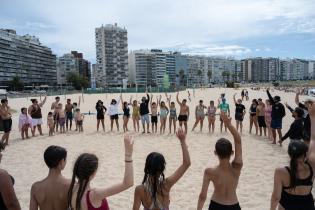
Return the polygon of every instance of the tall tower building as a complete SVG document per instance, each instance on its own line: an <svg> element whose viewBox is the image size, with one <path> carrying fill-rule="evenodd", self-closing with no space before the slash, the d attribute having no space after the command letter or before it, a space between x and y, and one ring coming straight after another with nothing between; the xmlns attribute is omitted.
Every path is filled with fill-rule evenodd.
<svg viewBox="0 0 315 210"><path fill-rule="evenodd" d="M121 87L123 84L123 80L128 79L128 47L127 30L124 28L118 27L117 24L113 25L108 24L95 29L96 49L96 60L97 68L95 73L97 77L96 76L96 81L99 86L104 87Z"/></svg>

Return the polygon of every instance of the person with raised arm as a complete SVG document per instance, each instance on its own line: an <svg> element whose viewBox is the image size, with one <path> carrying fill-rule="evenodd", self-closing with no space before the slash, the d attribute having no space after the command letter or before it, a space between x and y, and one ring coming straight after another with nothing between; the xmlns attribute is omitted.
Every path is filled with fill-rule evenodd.
<svg viewBox="0 0 315 210"><path fill-rule="evenodd" d="M280 104L281 99L280 96L278 96L272 97L269 91L269 88L267 88L267 93L271 106L272 104L271 121L271 125L273 140L273 144L276 144L276 132L278 132L280 147L282 144L281 145L282 134L282 120L285 115L286 115L284 106L281 102Z"/></svg>
<svg viewBox="0 0 315 210"><path fill-rule="evenodd" d="M188 149L186 142L186 134L180 127L176 134L181 144L181 148L183 157L182 163L172 175L166 178L164 173L166 164L164 156L162 154L155 152L150 153L147 157L146 160L144 172L145 172L142 184L137 186L135 190L134 197L133 210L139 210L142 204L145 210L168 210L170 205L170 193L172 188L175 184L184 174L191 165L190 157Z"/></svg>
<svg viewBox="0 0 315 210"><path fill-rule="evenodd" d="M313 100L309 99L305 100L304 103L300 103L299 96L301 92L299 88L296 93L295 101L296 105L304 110L304 116L303 114L304 124L304 131L303 129L304 135L304 140L308 142L310 141L311 130L311 126L310 117L308 113L308 105L313 103Z"/></svg>
<svg viewBox="0 0 315 210"><path fill-rule="evenodd" d="M177 92L176 98L178 105L179 103L180 109L180 110L178 118L179 124L182 129L182 125L184 124L185 132L187 135L187 122L189 118L190 113L189 106L187 106L187 100L185 99L183 99L181 103L179 100L179 92Z"/></svg>
<svg viewBox="0 0 315 210"><path fill-rule="evenodd" d="M5 170L0 168L0 209L3 210L21 210L21 208L13 187L15 181L13 177ZM5 148L5 146L4 144L0 142L0 164L1 162L2 156L2 152Z"/></svg>
<svg viewBox="0 0 315 210"><path fill-rule="evenodd" d="M125 166L124 177L122 181L109 187L105 187L91 188L90 183L96 175L98 167L98 159L96 155L88 153L84 153L79 156L75 162L73 172L72 179L69 190L68 195L68 201L67 208L75 210L91 210L96 209L105 210L109 210L109 206L107 200L108 197L112 196L128 189L133 186L134 182L133 163L132 157L133 149L133 140L129 135L125 135L124 139L125 151Z"/></svg>
<svg viewBox="0 0 315 210"><path fill-rule="evenodd" d="M79 96L78 101L79 102L73 102L73 111L72 109L73 117L75 115L77 107L78 108L80 108L81 100L81 96ZM76 132L78 130L77 126L77 122L74 118L75 126L76 129L75 130Z"/></svg>
<svg viewBox="0 0 315 210"><path fill-rule="evenodd" d="M193 132L195 128L196 128L200 121L200 132L202 132L204 117L205 119L205 114L204 110L208 108L203 104L203 100L199 100L199 104L196 106L195 111L195 116L196 120L192 129Z"/></svg>
<svg viewBox="0 0 315 210"><path fill-rule="evenodd" d="M176 133L176 125L177 117L177 113L175 105L175 102L171 101L171 94L169 97L166 92L165 95L167 99L169 106L169 113L170 111L169 120L169 134L173 133L172 132L172 125L174 129L174 133Z"/></svg>
<svg viewBox="0 0 315 210"><path fill-rule="evenodd" d="M235 105L235 114L236 126L237 132L239 129L241 134L242 133L243 127L243 120L246 113L246 109L244 105L243 106L242 101L244 97L242 94L242 99L235 100L237 99L235 97L237 93L235 93L233 97L233 98ZM244 89L242 92L243 93Z"/></svg>
<svg viewBox="0 0 315 210"><path fill-rule="evenodd" d="M140 106L140 110L139 111L142 124L143 130L143 134L147 132L147 133L151 133L149 131L150 118L149 120L149 107L150 97L148 93L149 92L146 92L147 98L146 97L142 97ZM147 130L145 129L145 125L147 125Z"/></svg>
<svg viewBox="0 0 315 210"><path fill-rule="evenodd" d="M30 202L30 210L36 210L40 209L51 210L58 210L67 209L67 195L69 188L70 184L70 180L65 178L61 173L64 169L66 165L67 153L66 149L62 147L52 145L47 148L44 153L44 160L46 164L49 169L49 172L46 178L33 184L31 189Z"/></svg>
<svg viewBox="0 0 315 210"><path fill-rule="evenodd" d="M138 101L136 100L132 100L132 95L130 99L130 104L132 104L132 108L133 108L132 112L132 116L134 129L135 132L139 132L139 126L140 114L139 110L140 112L140 106L138 105Z"/></svg>
<svg viewBox="0 0 315 210"><path fill-rule="evenodd" d="M165 133L166 123L167 117L169 113L169 110L164 101L161 101L162 96L160 94L158 105L159 103L160 109L160 134L164 134Z"/></svg>
<svg viewBox="0 0 315 210"><path fill-rule="evenodd" d="M198 202L197 206L197 210L202 210L202 209L207 198L208 189L210 182L213 182L214 190L209 207L209 210L218 210L222 209L229 210L240 210L241 208L239 204L238 199L236 192L241 171L243 165L242 152L242 143L241 138L235 127L231 124L231 118L229 118L225 112L221 112L221 118L224 123L231 133L234 139L234 143L235 151L233 151L231 142L224 138L219 139L216 143L215 148L215 153L219 160L219 164L215 167L206 168L204 172L202 188L200 193ZM231 156L235 154L234 158L232 162L230 162Z"/></svg>
<svg viewBox="0 0 315 210"><path fill-rule="evenodd" d="M2 124L4 133L1 139L1 143L5 144L3 145L6 146L7 146L9 142L9 138L12 127L12 116L10 108L8 104L8 100L6 99L1 99L0 112L0 117L2 120Z"/></svg>
<svg viewBox="0 0 315 210"><path fill-rule="evenodd" d="M51 105L51 110L53 110L54 124L54 131L57 132L58 132L58 121L57 117L58 113L58 105L60 102L60 98L61 97L57 96L56 95L55 100Z"/></svg>
<svg viewBox="0 0 315 210"><path fill-rule="evenodd" d="M108 109L108 113L110 117L111 125L111 131L113 131L113 128L114 120L117 128L117 131L119 131L119 121L118 123L119 116L118 118L119 113L118 108L119 110L120 96L118 100L118 101L114 99L113 98L110 104Z"/></svg>
<svg viewBox="0 0 315 210"><path fill-rule="evenodd" d="M101 123L103 130L104 132L105 130L105 126L104 122L105 114L107 110L107 108L103 105L103 101L99 100L98 100L95 107L96 111L97 115L96 113L97 123L97 131L99 131L99 124Z"/></svg>
<svg viewBox="0 0 315 210"><path fill-rule="evenodd" d="M221 112L223 112L227 114L229 117L230 115L230 110L229 105L226 101L225 94L221 94L221 98L218 99L218 104L217 108L219 108ZM220 130L222 134L223 126L224 125L225 127L225 133L227 130L227 128L223 121L223 120L220 116ZM222 103L221 101L222 99Z"/></svg>
<svg viewBox="0 0 315 210"><path fill-rule="evenodd" d="M270 210L282 209L289 210L296 210L300 209L307 210L314 210L314 201L312 193L312 189L314 180L315 160L315 103L308 103L308 111L310 116L311 124L311 137L309 148L306 143L302 141L291 141L288 148L288 154L290 157L290 162L289 166L284 167L280 167L275 170L274 177L274 185L273 192L271 198Z"/></svg>
<svg viewBox="0 0 315 210"><path fill-rule="evenodd" d="M129 105L127 101L123 101L122 95L121 93L120 99L122 104L123 116L123 128L124 132L128 132L129 131L128 128L128 124L130 116L130 110Z"/></svg>
<svg viewBox="0 0 315 210"><path fill-rule="evenodd" d="M46 95L43 101L42 100L39 104L37 99L31 99L32 105L28 108L28 112L32 119L32 125L33 127L32 132L32 136L35 136L36 126L39 132L41 136L42 135L43 135L42 131L42 127L41 126L43 122L42 121L42 113L41 109L45 103L47 98L47 96ZM57 108L58 110L58 105Z"/></svg>
<svg viewBox="0 0 315 210"><path fill-rule="evenodd" d="M159 100L157 97L157 102L153 101L153 94L151 94L150 101L151 118L152 133L157 133L157 129L158 117L158 108Z"/></svg>

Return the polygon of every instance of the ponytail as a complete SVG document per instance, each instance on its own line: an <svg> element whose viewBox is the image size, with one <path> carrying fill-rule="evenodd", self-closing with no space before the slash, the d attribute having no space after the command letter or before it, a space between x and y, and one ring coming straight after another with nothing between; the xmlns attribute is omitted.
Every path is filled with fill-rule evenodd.
<svg viewBox="0 0 315 210"><path fill-rule="evenodd" d="M290 188L291 188L295 189L296 185L297 171L298 164L297 162L297 158L291 158L290 163Z"/></svg>

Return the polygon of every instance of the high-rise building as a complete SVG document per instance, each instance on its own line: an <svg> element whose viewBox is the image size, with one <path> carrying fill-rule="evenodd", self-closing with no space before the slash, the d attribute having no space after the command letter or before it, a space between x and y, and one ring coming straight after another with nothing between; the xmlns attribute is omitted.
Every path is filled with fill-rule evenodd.
<svg viewBox="0 0 315 210"><path fill-rule="evenodd" d="M76 51L71 51L71 53L65 54L57 59L57 81L58 85L66 85L67 83L67 77L70 72L78 73L81 76L87 79L90 84L91 74L91 67L90 62L86 60L83 58L83 54Z"/></svg>
<svg viewBox="0 0 315 210"><path fill-rule="evenodd" d="M129 57L129 82L140 87L144 87L148 86L157 87L155 86L163 87L164 76L168 74L170 85L170 87L174 87L176 82L175 61L175 55L171 52L164 52L158 49L154 49L150 50L142 50L134 51L130 52Z"/></svg>
<svg viewBox="0 0 315 210"><path fill-rule="evenodd" d="M56 63L56 56L52 52L50 48L44 46L40 43L39 39L34 36L27 35L21 36L16 34L16 31L8 29L0 29L0 84L7 85L11 81L13 77L19 77L24 84L25 85L48 85L52 86L57 84Z"/></svg>
<svg viewBox="0 0 315 210"><path fill-rule="evenodd" d="M96 72L97 76L97 85L105 87L118 87L123 85L123 80L128 79L128 47L127 30L124 28L118 27L117 24L113 25L108 24L95 29L96 49L96 60L98 68Z"/></svg>

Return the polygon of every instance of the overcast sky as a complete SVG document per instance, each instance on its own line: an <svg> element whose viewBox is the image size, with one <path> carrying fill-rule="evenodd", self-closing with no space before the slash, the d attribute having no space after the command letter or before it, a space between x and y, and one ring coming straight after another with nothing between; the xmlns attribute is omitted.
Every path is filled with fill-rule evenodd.
<svg viewBox="0 0 315 210"><path fill-rule="evenodd" d="M167 50L178 50L185 53L194 54L232 56L239 58L257 56L294 57L315 59L315 0L170 0L0 0L0 28L9 28L17 30L17 33L22 35L27 33L33 35L38 36L43 44L52 48L53 52L59 56L72 50L83 52L85 57L93 62L95 61L95 28L109 23L117 23L128 30L128 45L129 50L156 48Z"/></svg>

